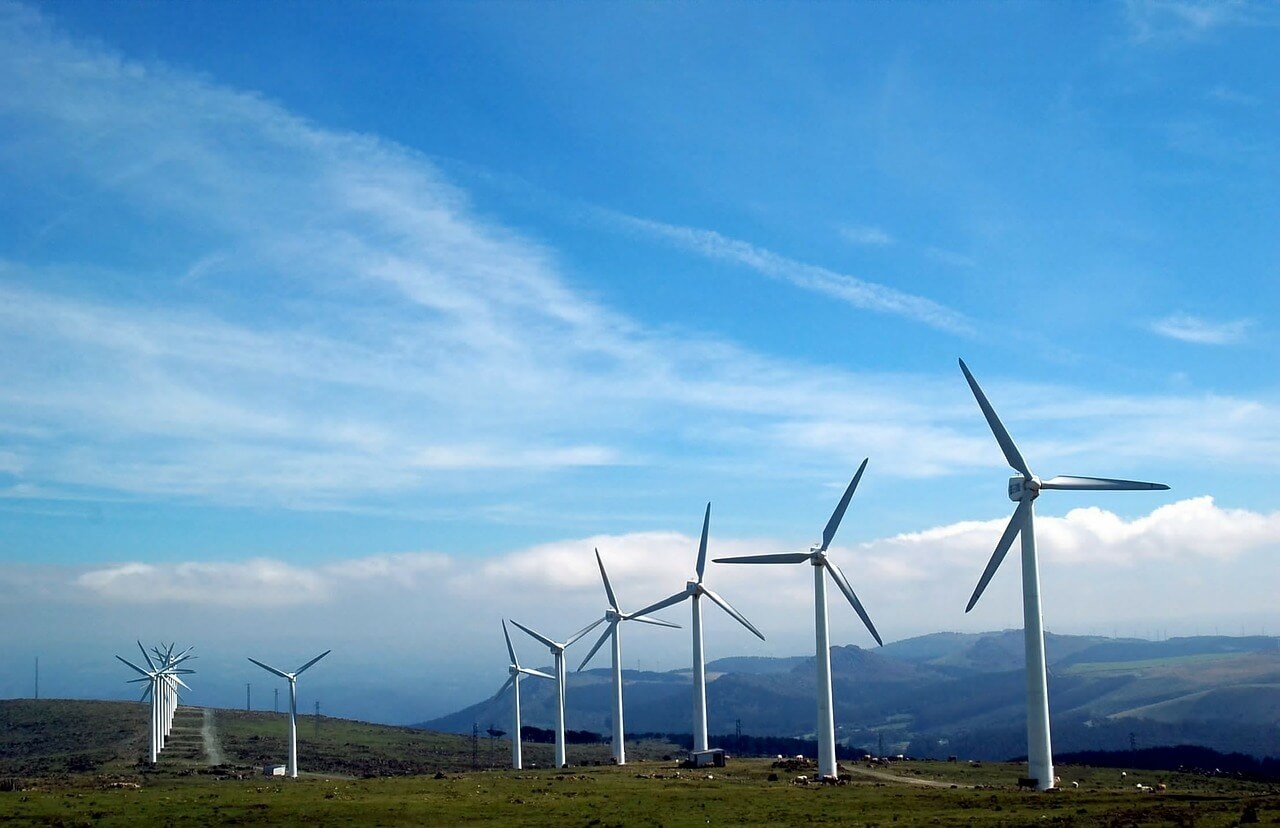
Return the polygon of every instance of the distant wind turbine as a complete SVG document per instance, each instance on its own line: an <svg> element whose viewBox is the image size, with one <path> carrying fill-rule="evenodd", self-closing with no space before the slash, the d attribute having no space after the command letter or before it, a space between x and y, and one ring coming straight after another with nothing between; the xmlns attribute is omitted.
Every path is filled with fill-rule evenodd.
<svg viewBox="0 0 1280 828"><path fill-rule="evenodd" d="M765 637L745 617L720 596L703 585L703 579L706 561L711 504L707 503L695 571L695 579L687 581L685 589L663 600L637 611L635 615L645 615L688 599L691 601L694 693L693 734L695 751L704 751L708 748L705 663L702 623L702 611L700 599L705 596L763 641Z"/></svg>
<svg viewBox="0 0 1280 828"><path fill-rule="evenodd" d="M555 757L555 764L557 768L566 766L565 713L565 696L566 674L564 656L565 649L574 643L603 621L599 620L573 634L566 642L559 643L513 620L513 624L538 641L549 647L554 659L554 666L557 691L557 706Z"/></svg>
<svg viewBox="0 0 1280 828"><path fill-rule="evenodd" d="M578 672L585 667L607 639L612 639L613 714L612 725L612 752L615 763L619 765L625 764L622 672L619 626L622 621L634 621L678 629L679 625L643 616L639 613L627 614L620 609L597 548L595 553L609 604L602 619L608 626L579 667Z"/></svg>
<svg viewBox="0 0 1280 828"><path fill-rule="evenodd" d="M296 681L298 676L317 662L329 654L332 650L326 650L291 673L282 671L250 657L248 660L267 671L287 680L289 685L289 747L287 773L289 777L294 778L298 777L297 752L296 692Z"/></svg>
<svg viewBox="0 0 1280 828"><path fill-rule="evenodd" d="M522 769L522 762L520 692L519 684L522 677L527 675L554 680L553 676L535 669L521 667L513 646L504 619L502 623L504 636L510 657L509 678L500 690L499 695L510 685L513 690L513 706L514 722L512 740L512 768L518 770Z"/></svg>
<svg viewBox="0 0 1280 828"><path fill-rule="evenodd" d="M717 563L778 564L810 563L813 567L814 580L816 688L817 696L817 730L819 757L819 777L833 778L837 777L832 683L831 678L828 613L824 569L828 572L878 644L884 643L840 568L828 558L827 551L869 461L864 459L824 529L821 545L812 547L808 553L785 553L715 559Z"/></svg>
<svg viewBox="0 0 1280 828"><path fill-rule="evenodd" d="M1055 782L1051 743L1044 640L1037 553L1034 532L1034 501L1042 490L1168 490L1165 484L1103 478L1060 476L1043 481L1032 473L986 397L964 362L960 360L959 365L1007 461L1021 475L1010 478L1008 488L1009 498L1018 504L966 607L966 613L973 608L1010 548L1015 537L1022 534L1022 571L1027 704L1028 757L1029 776L1035 779L1040 790L1052 788Z"/></svg>

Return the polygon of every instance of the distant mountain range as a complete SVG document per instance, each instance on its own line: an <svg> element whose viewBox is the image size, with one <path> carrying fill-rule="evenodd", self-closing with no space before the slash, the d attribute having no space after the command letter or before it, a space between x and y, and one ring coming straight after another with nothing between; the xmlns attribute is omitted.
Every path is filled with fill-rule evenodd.
<svg viewBox="0 0 1280 828"><path fill-rule="evenodd" d="M1047 634L1046 642L1055 752L1192 744L1258 756L1280 756L1280 639L1273 637L1189 637L1161 641ZM1020 630L975 634L939 633L896 642L872 651L850 645L831 649L838 738L850 745L927 757L1006 759L1025 754L1023 636ZM728 657L707 664L710 732L743 734L811 738L815 715L813 657ZM688 733L693 696L689 669L667 672L624 670L627 732ZM566 697L569 728L608 732L611 687L607 668L570 674ZM473 723L506 727L511 717L509 691L419 726L453 733L470 733ZM554 725L553 682L529 679L521 684L524 723L546 727Z"/></svg>

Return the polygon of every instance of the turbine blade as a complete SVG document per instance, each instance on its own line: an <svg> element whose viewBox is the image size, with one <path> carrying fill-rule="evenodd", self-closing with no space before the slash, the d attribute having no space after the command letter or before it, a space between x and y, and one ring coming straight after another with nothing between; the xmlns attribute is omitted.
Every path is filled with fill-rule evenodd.
<svg viewBox="0 0 1280 828"><path fill-rule="evenodd" d="M605 642L611 635L616 634L616 623L611 623L605 631L600 637L576 670L581 671L599 650Z"/></svg>
<svg viewBox="0 0 1280 828"><path fill-rule="evenodd" d="M286 673L250 657L247 657L250 661L264 669L278 676L286 679L290 679L290 676Z"/></svg>
<svg viewBox="0 0 1280 828"><path fill-rule="evenodd" d="M849 503L866 468L869 458L865 458L862 462L824 529L821 550L826 551L844 515Z"/></svg>
<svg viewBox="0 0 1280 828"><path fill-rule="evenodd" d="M861 603L857 597L843 572L831 560L825 560L825 567L841 590L878 644L883 647L882 640Z"/></svg>
<svg viewBox="0 0 1280 828"><path fill-rule="evenodd" d="M151 685L149 684L144 690L139 699L140 702L147 700L151 693Z"/></svg>
<svg viewBox="0 0 1280 828"><path fill-rule="evenodd" d="M708 502L705 513L696 567L697 582L701 584L705 568L708 541L709 519L712 504Z"/></svg>
<svg viewBox="0 0 1280 828"><path fill-rule="evenodd" d="M129 661L117 655L116 658L134 670L146 677L150 677L152 673L143 669Z"/></svg>
<svg viewBox="0 0 1280 828"><path fill-rule="evenodd" d="M672 606L684 600L689 597L690 593L682 591L633 613L633 615L647 615L652 612Z"/></svg>
<svg viewBox="0 0 1280 828"><path fill-rule="evenodd" d="M623 615L623 620L636 621L643 623L671 628L681 628L681 625L650 617L637 614Z"/></svg>
<svg viewBox="0 0 1280 828"><path fill-rule="evenodd" d="M502 626L507 648L511 659L511 664L519 668L519 663L510 638L505 619L502 622Z"/></svg>
<svg viewBox="0 0 1280 828"><path fill-rule="evenodd" d="M147 653L142 644L138 641L138 646L150 668L154 671L156 668L155 664Z"/></svg>
<svg viewBox="0 0 1280 828"><path fill-rule="evenodd" d="M559 646L558 643L532 630L516 621L512 620L512 624L516 626L538 641L549 647L555 648Z"/></svg>
<svg viewBox="0 0 1280 828"><path fill-rule="evenodd" d="M150 676L145 676L130 680L126 680L126 683L138 683L151 680Z"/></svg>
<svg viewBox="0 0 1280 828"><path fill-rule="evenodd" d="M1057 476L1041 483L1041 489L1078 490L1168 490L1169 486L1165 484L1117 479L1070 476Z"/></svg>
<svg viewBox="0 0 1280 828"><path fill-rule="evenodd" d="M179 678L176 676L171 677L175 683L188 690L192 689L187 685Z"/></svg>
<svg viewBox="0 0 1280 828"><path fill-rule="evenodd" d="M502 686L496 695L500 695L515 683L518 673L509 675L507 681Z"/></svg>
<svg viewBox="0 0 1280 828"><path fill-rule="evenodd" d="M603 616L601 618L593 622L575 633L564 643L563 648L567 648L606 620Z"/></svg>
<svg viewBox="0 0 1280 828"><path fill-rule="evenodd" d="M772 554L731 557L714 559L714 562L721 563L777 564L789 564L806 562L812 557L811 553L780 553Z"/></svg>
<svg viewBox="0 0 1280 828"><path fill-rule="evenodd" d="M600 555L597 548L595 553L610 607L616 611L618 607L617 601L606 572Z"/></svg>
<svg viewBox="0 0 1280 828"><path fill-rule="evenodd" d="M556 678L549 674L533 668L521 668L520 672L523 674L548 679L553 680Z"/></svg>
<svg viewBox="0 0 1280 828"><path fill-rule="evenodd" d="M1012 544L1014 539L1022 528L1027 515L1030 509L1031 499L1020 501L995 549L993 554L977 585L965 611L969 612L973 607L1003 560Z"/></svg>
<svg viewBox="0 0 1280 828"><path fill-rule="evenodd" d="M1009 434L1001 422L984 394L962 359L959 364L988 423L1010 466L1023 474L1025 478L1029 479L1033 476Z"/></svg>
<svg viewBox="0 0 1280 828"><path fill-rule="evenodd" d="M295 678L310 667L332 652L332 650L327 650L309 661L301 667L296 670L293 674Z"/></svg>
<svg viewBox="0 0 1280 828"><path fill-rule="evenodd" d="M766 638L744 616L721 597L707 588L703 587L702 592L709 598L755 635L763 641Z"/></svg>

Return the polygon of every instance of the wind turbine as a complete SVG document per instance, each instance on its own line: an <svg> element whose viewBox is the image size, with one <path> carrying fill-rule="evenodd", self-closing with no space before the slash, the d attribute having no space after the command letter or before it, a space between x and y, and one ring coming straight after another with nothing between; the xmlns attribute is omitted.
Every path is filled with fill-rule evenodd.
<svg viewBox="0 0 1280 828"><path fill-rule="evenodd" d="M566 766L565 727L565 687L566 681L564 655L564 650L602 622L598 620L574 634L564 643L557 642L513 620L513 624L538 641L549 647L554 659L555 680L557 687L557 710L555 756L555 766L558 768Z"/></svg>
<svg viewBox="0 0 1280 828"><path fill-rule="evenodd" d="M595 552L609 606L601 620L608 623L608 627L579 666L578 671L582 670L601 647L607 639L612 639L612 673L614 696L613 701L612 750L614 762L619 765L625 764L623 708L622 665L619 631L619 623L629 620L672 628L680 628L675 624L646 617L638 613L627 614L620 610L601 558L597 548Z"/></svg>
<svg viewBox="0 0 1280 828"><path fill-rule="evenodd" d="M817 693L817 729L820 777L834 778L838 775L835 751L835 737L830 658L828 614L824 568L839 587L878 644L884 643L840 568L828 558L827 551L869 461L864 459L823 530L821 546L813 546L808 553L785 553L715 559L719 563L777 564L809 563L813 566L814 580L816 689Z"/></svg>
<svg viewBox="0 0 1280 828"><path fill-rule="evenodd" d="M504 620L502 625L505 639L510 658L509 673L509 678L500 690L499 694L509 686L513 687L513 698L514 726L512 738L512 768L518 770L522 768L520 693L519 684L522 677L526 675L555 680L553 676L535 669L522 667L519 663Z"/></svg>
<svg viewBox="0 0 1280 828"><path fill-rule="evenodd" d="M289 747L287 772L289 777L294 778L298 777L297 758L296 694L296 681L298 676L332 651L326 650L291 673L279 670L255 659L247 658L253 663L274 674L287 680L289 684Z"/></svg>
<svg viewBox="0 0 1280 828"><path fill-rule="evenodd" d="M1042 490L1168 490L1165 484L1104 478L1059 476L1043 481L1033 474L965 363L960 359L960 367L1009 465L1021 474L1009 479L1008 492L1010 499L1018 504L966 607L966 614L973 608L1010 548L1016 535L1022 534L1022 572L1027 703L1028 759L1030 777L1036 779L1039 790L1048 790L1054 783L1044 641L1038 565L1034 533L1034 501Z"/></svg>
<svg viewBox="0 0 1280 828"><path fill-rule="evenodd" d="M704 586L702 582L705 568L711 503L707 503L695 571L695 579L687 581L684 590L636 612L635 615L645 615L688 599L691 601L694 694L693 733L695 751L704 751L708 749L705 663L703 642L701 597L705 596L763 641L765 637L739 612L720 596Z"/></svg>

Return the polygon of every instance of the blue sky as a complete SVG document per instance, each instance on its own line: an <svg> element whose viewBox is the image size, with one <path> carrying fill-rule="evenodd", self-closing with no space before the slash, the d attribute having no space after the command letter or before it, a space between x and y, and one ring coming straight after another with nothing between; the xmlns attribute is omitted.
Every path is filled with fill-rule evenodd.
<svg viewBox="0 0 1280 828"><path fill-rule="evenodd" d="M151 3L0 5L0 501L1 613L35 620L41 636L0 640L16 665L35 652L186 634L230 655L257 641L254 630L310 618L299 647L339 640L371 659L414 652L413 671L457 664L472 684L434 687L427 714L503 675L497 617L572 628L598 601L592 546L632 576L639 603L680 586L706 500L722 547L774 551L811 542L863 456L872 461L838 540L842 561L885 637L1020 625L1012 565L969 617L960 612L1008 513L1004 464L955 363L964 356L1037 472L1162 479L1171 492L1106 496L1058 493L1043 500L1047 627L1067 632L1238 631L1280 626L1271 602L1277 545L1277 202L1275 9L1263 4L437 4ZM790 654L812 644L786 600L805 601L802 573L783 591L753 575L716 573L777 631L765 649L730 634L712 653ZM637 654L676 664L669 642L637 635ZM445 623L455 643L423 653L424 631ZM867 645L848 612L834 621L837 639ZM0 691L23 693L19 666Z"/></svg>

